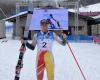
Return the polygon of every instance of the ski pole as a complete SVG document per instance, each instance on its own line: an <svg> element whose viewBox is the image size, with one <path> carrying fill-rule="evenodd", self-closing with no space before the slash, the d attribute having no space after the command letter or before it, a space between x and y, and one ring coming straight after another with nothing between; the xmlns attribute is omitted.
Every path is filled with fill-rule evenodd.
<svg viewBox="0 0 100 80"><path fill-rule="evenodd" d="M71 48L67 40L68 49L69 48L72 55L80 71L82 76L83 76L84 80L87 80L79 64Z"/></svg>

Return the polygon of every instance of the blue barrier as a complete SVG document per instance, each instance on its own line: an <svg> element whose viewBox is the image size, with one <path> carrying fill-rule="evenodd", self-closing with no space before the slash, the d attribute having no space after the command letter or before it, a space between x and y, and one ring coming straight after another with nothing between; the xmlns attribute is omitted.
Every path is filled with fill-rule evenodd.
<svg viewBox="0 0 100 80"><path fill-rule="evenodd" d="M84 42L84 41L87 42L92 42L93 41L93 37L91 36L79 35L78 36L74 35L71 35L67 37L68 42L69 41L73 41Z"/></svg>

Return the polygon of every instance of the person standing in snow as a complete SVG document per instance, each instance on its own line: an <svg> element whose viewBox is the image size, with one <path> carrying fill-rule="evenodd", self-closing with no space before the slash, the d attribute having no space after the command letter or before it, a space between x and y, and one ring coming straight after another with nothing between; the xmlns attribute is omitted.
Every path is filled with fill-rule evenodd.
<svg viewBox="0 0 100 80"><path fill-rule="evenodd" d="M36 62L36 66L37 80L43 80L44 70L46 67L47 75L48 80L54 80L54 58L52 52L53 41L55 40L56 41L60 44L64 46L65 44L66 46L66 34L62 33L61 34L62 37L58 37L53 31L49 31L48 29L49 23L47 19L42 19L40 22L41 27L41 31L35 34L34 34L32 43L30 44L29 42L25 41L22 39L21 42L26 44L26 45L29 49L34 50L36 45L37 45L38 52L37 53Z"/></svg>

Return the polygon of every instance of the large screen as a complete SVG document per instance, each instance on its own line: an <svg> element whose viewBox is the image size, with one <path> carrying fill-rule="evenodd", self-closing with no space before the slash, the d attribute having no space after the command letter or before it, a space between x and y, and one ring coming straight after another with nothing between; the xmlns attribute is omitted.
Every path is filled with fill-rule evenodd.
<svg viewBox="0 0 100 80"><path fill-rule="evenodd" d="M47 19L49 23L49 28L48 26L49 30L68 30L68 13L67 9L34 9L33 12L30 24L29 29L30 30L40 30L41 29L40 22L42 19Z"/></svg>

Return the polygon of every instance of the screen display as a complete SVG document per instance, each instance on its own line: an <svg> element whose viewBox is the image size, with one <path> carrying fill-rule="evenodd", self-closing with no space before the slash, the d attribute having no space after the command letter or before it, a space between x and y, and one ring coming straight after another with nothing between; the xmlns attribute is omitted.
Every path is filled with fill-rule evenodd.
<svg viewBox="0 0 100 80"><path fill-rule="evenodd" d="M31 19L31 22L28 23L30 23L29 30L40 30L41 28L40 21L43 19L47 19L49 23L49 28L48 26L49 30L68 30L68 13L67 9L34 9L33 12Z"/></svg>

